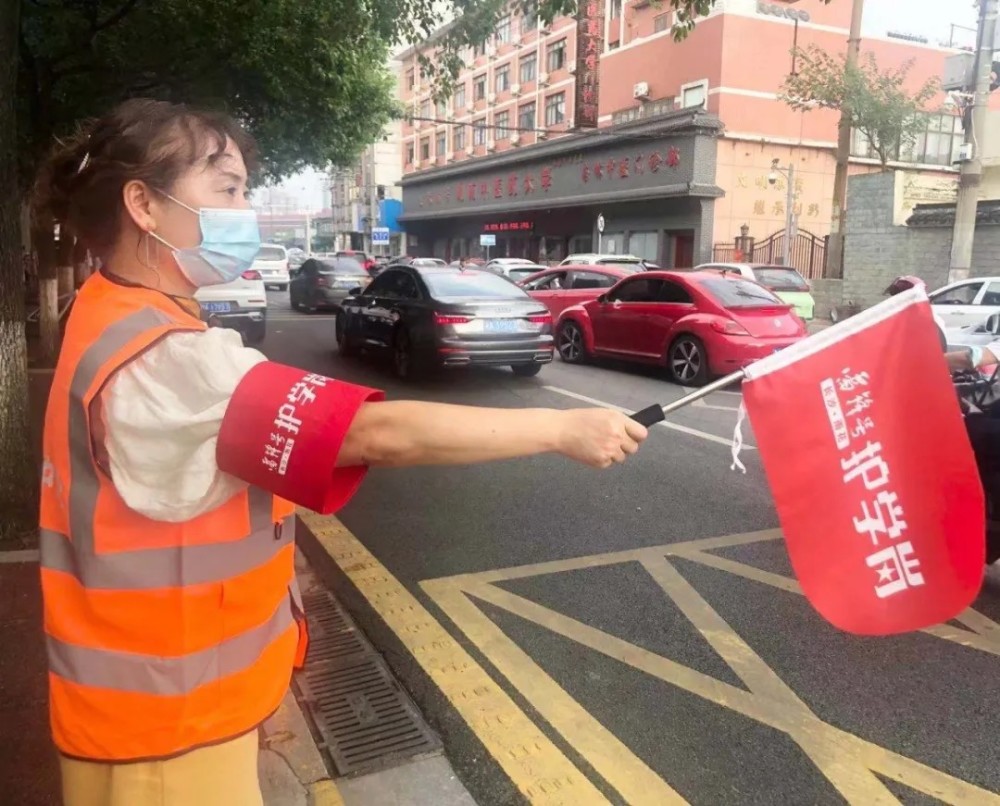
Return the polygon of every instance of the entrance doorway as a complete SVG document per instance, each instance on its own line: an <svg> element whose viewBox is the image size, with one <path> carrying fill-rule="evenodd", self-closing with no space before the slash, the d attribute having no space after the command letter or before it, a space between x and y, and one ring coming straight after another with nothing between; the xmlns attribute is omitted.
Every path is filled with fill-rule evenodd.
<svg viewBox="0 0 1000 806"><path fill-rule="evenodd" d="M669 247L668 262L671 268L679 269L686 268L692 268L694 264L694 231L687 230L669 233Z"/></svg>

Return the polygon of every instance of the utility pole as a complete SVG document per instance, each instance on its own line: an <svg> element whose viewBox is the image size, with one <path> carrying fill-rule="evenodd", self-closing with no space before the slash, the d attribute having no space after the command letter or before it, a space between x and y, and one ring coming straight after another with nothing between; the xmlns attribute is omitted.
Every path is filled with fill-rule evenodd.
<svg viewBox="0 0 1000 806"><path fill-rule="evenodd" d="M377 188L375 173L376 162L375 153L377 140L371 144L369 156L369 248L373 255L375 251L374 238L374 230L378 224L378 211Z"/></svg>
<svg viewBox="0 0 1000 806"><path fill-rule="evenodd" d="M831 228L827 252L827 272L829 277L838 278L843 275L844 229L846 213L847 183L852 131L852 114L850 109L842 107L839 126L834 187L834 196L832 205ZM846 71L852 70L857 64L859 57L864 0L853 0L848 47L846 57Z"/></svg>
<svg viewBox="0 0 1000 806"><path fill-rule="evenodd" d="M783 254L783 265L789 266L792 242L795 235L795 216L794 212L796 192L795 191L795 166L794 162L790 162L786 176L787 185L786 200L786 217L785 240Z"/></svg>
<svg viewBox="0 0 1000 806"><path fill-rule="evenodd" d="M970 275L980 185L983 171L981 152L987 137L987 119L998 11L998 0L980 0L980 13L977 37L977 49L973 70L972 98L971 112L965 117L964 157L962 161L955 215L948 283L965 279Z"/></svg>

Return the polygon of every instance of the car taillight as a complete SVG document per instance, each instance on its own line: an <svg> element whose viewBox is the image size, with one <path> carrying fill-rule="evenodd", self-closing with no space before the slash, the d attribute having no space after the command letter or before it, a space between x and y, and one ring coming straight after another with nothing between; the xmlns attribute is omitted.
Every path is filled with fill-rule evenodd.
<svg viewBox="0 0 1000 806"><path fill-rule="evenodd" d="M536 314L528 316L528 321L534 324L542 325L551 323L552 319L551 313L545 313L543 314Z"/></svg>
<svg viewBox="0 0 1000 806"><path fill-rule="evenodd" d="M472 317L466 316L439 314L435 314L434 325L441 326L467 324L472 321Z"/></svg>
<svg viewBox="0 0 1000 806"><path fill-rule="evenodd" d="M711 322L712 329L720 333L728 335L749 335L749 332L740 324L732 320L720 320L716 319Z"/></svg>
<svg viewBox="0 0 1000 806"><path fill-rule="evenodd" d="M261 280L262 278L259 272L253 269L245 271L241 274L241 279L253 281Z"/></svg>
<svg viewBox="0 0 1000 806"><path fill-rule="evenodd" d="M327 278L323 277L317 277L317 286L322 287L330 287L330 282Z"/></svg>

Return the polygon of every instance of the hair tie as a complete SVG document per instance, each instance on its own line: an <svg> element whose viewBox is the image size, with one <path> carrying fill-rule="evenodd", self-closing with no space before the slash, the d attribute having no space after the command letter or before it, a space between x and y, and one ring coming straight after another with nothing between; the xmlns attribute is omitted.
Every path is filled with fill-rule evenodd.
<svg viewBox="0 0 1000 806"><path fill-rule="evenodd" d="M90 152L88 151L84 156L76 172L77 175L81 173L85 169L89 163L90 159Z"/></svg>

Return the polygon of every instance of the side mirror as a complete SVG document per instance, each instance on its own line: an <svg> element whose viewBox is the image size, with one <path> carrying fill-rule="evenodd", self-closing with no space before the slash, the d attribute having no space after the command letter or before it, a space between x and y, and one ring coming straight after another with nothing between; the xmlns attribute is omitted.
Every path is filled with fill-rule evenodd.
<svg viewBox="0 0 1000 806"><path fill-rule="evenodd" d="M601 304L606 304L608 300L608 296L605 292L597 297L597 301Z"/></svg>
<svg viewBox="0 0 1000 806"><path fill-rule="evenodd" d="M351 296L360 296L363 292L363 288L359 286L351 289L347 292Z"/></svg>
<svg viewBox="0 0 1000 806"><path fill-rule="evenodd" d="M986 331L994 335L1000 335L1000 314L993 314L987 318L985 325Z"/></svg>

